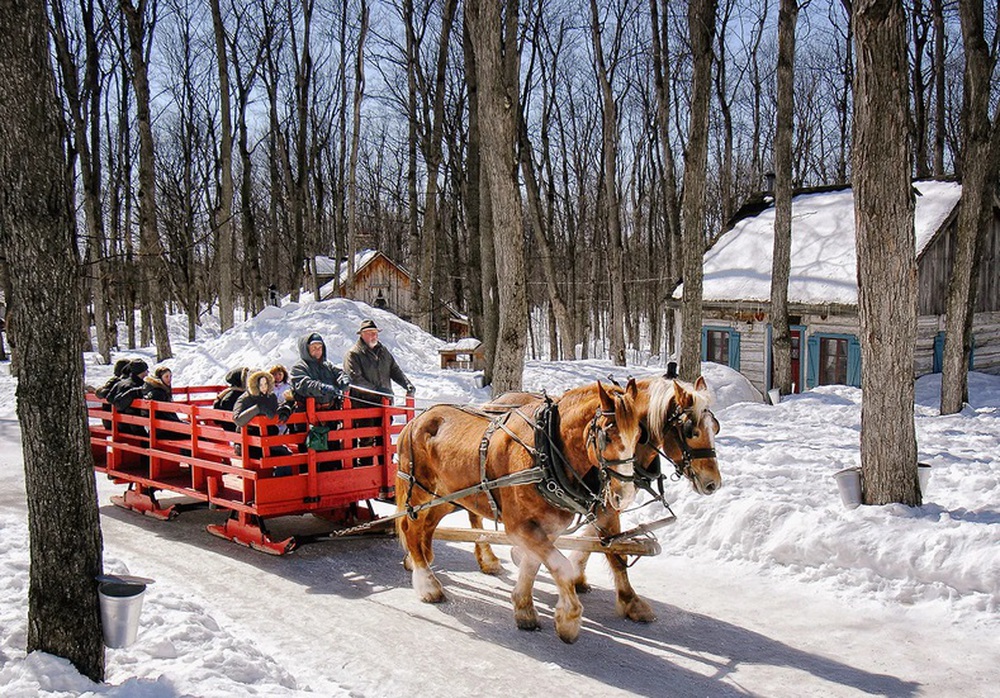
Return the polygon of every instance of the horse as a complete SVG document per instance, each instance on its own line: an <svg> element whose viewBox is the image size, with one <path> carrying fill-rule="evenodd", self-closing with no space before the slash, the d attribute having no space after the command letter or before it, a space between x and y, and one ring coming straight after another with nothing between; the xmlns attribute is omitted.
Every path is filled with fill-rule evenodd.
<svg viewBox="0 0 1000 698"><path fill-rule="evenodd" d="M722 484L714 447L714 438L720 427L709 407L710 397L704 377L699 377L693 384L663 376L638 380L642 435L635 451L635 474L648 485L661 477L658 456L662 454L674 465L676 478L687 478L696 492L703 495L712 495ZM637 622L652 622L657 618L648 603L636 594L628 578L626 561L616 553L604 553L613 573L616 590L616 609L621 616ZM621 532L620 512L631 503L623 498L612 506L600 507L595 521L582 530L583 535L613 536ZM486 406L496 410L511 409L536 399L535 393L513 392L499 396ZM487 543L477 543L475 552L481 571L487 574L497 574L501 564ZM576 570L574 585L579 594L591 590L584 573L590 553L576 552L569 556ZM470 511L470 522L474 528L481 527L481 521Z"/></svg>
<svg viewBox="0 0 1000 698"><path fill-rule="evenodd" d="M424 602L435 603L445 600L443 588L430 568L433 557L431 543L435 529L445 515L461 507L479 517L502 520L508 537L525 552L512 596L516 626L529 631L540 627L532 596L534 580L541 564L546 566L556 583L559 596L555 611L555 629L561 640L572 644L578 638L583 610L575 588L575 566L552 544L571 524L577 511L551 498L560 487L550 487L552 480L538 482L537 454L546 452L546 439L554 446L547 458L552 464L548 472L562 483L586 483L593 496L589 508L598 507L606 497L625 498L631 496L634 454L640 438L639 390L634 380L624 388L606 388L600 383L570 390L556 402L531 400L495 419L459 406L436 405L409 423L400 434L396 496L398 512L409 512L397 520L398 537L406 550L415 590ZM557 416L548 421L550 432L540 428L535 416L554 404Z"/></svg>

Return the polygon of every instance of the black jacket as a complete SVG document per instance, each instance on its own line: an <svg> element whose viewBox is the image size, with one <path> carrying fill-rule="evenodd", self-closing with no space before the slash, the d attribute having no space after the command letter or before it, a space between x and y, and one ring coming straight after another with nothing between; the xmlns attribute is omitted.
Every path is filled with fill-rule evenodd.
<svg viewBox="0 0 1000 698"><path fill-rule="evenodd" d="M355 345L344 356L344 367L351 381L352 393L364 399L381 402L383 395L372 396L359 389L369 389L385 395L392 395L391 381L394 381L408 392L412 392L413 386L399 367L391 352L381 342L371 349L363 340L359 339Z"/></svg>
<svg viewBox="0 0 1000 698"><path fill-rule="evenodd" d="M247 428L250 434L259 434L259 428L247 425L256 416L287 418L291 413L292 409L290 405L279 403L278 397L274 392L274 380L270 373L263 371L258 371L248 376L247 389L237 400L233 409L233 421L239 429ZM270 455L285 455L289 452L282 447L277 446L270 449ZM251 447L249 457L254 458L260 458L263 452L257 447ZM260 392L259 382L262 377L268 381L267 393ZM266 434L271 435L277 434L278 430L276 425L271 424L266 426Z"/></svg>
<svg viewBox="0 0 1000 698"><path fill-rule="evenodd" d="M225 411L231 411L240 397L245 393L245 385L248 369L246 368L237 368L230 371L226 374L226 381L230 386L219 393L212 405L213 409ZM236 427L232 423L219 421L219 425L226 431L236 431Z"/></svg>
<svg viewBox="0 0 1000 698"><path fill-rule="evenodd" d="M108 393L107 399L121 414L142 415L140 410L132 406L134 400L143 398L144 380L138 377L131 375L117 382ZM146 436L147 432L143 426L131 424L121 424L118 430L122 433Z"/></svg>
<svg viewBox="0 0 1000 698"><path fill-rule="evenodd" d="M327 360L327 352L325 342L320 360L313 359L308 352L310 333L300 338L299 342L300 360L293 365L290 372L290 382L297 400L302 401L309 397L315 398L318 404L325 405L339 401L351 383L347 374Z"/></svg>

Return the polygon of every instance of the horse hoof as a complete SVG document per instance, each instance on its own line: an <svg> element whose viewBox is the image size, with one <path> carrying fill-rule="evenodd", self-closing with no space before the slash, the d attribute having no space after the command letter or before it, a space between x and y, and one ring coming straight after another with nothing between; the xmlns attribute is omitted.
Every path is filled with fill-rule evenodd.
<svg viewBox="0 0 1000 698"><path fill-rule="evenodd" d="M421 595L421 600L425 603L436 604L445 601L445 594L441 591L429 591Z"/></svg>
<svg viewBox="0 0 1000 698"><path fill-rule="evenodd" d="M526 619L516 619L516 623L519 630L530 631L534 631L541 630L537 618L533 619L524 618Z"/></svg>
<svg viewBox="0 0 1000 698"><path fill-rule="evenodd" d="M579 625L575 628L570 628L557 630L558 637L566 644L573 644L577 641L579 634Z"/></svg>
<svg viewBox="0 0 1000 698"><path fill-rule="evenodd" d="M650 623L656 620L657 618L654 612L647 602L639 598L635 598L630 604L621 604L620 611L622 616L629 620L640 623Z"/></svg>

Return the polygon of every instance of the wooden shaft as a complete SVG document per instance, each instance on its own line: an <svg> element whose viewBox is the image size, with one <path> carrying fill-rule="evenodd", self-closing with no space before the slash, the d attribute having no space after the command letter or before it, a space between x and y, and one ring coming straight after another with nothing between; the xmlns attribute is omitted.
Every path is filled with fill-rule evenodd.
<svg viewBox="0 0 1000 698"><path fill-rule="evenodd" d="M651 537L620 540L609 545L603 545L600 539L593 537L562 536L554 541L554 546L561 549L595 553L612 553L622 555L658 555L662 549L656 539ZM504 532L479 529L465 529L440 527L435 530L434 538L442 540L503 545L515 545Z"/></svg>

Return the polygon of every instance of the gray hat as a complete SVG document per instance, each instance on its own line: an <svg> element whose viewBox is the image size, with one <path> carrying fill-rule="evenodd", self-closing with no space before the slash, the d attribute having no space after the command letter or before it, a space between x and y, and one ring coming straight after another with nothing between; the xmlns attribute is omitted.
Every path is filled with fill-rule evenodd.
<svg viewBox="0 0 1000 698"><path fill-rule="evenodd" d="M367 330L374 330L379 331L379 329L375 323L372 319L364 319L361 324L358 333L359 335L363 332Z"/></svg>

